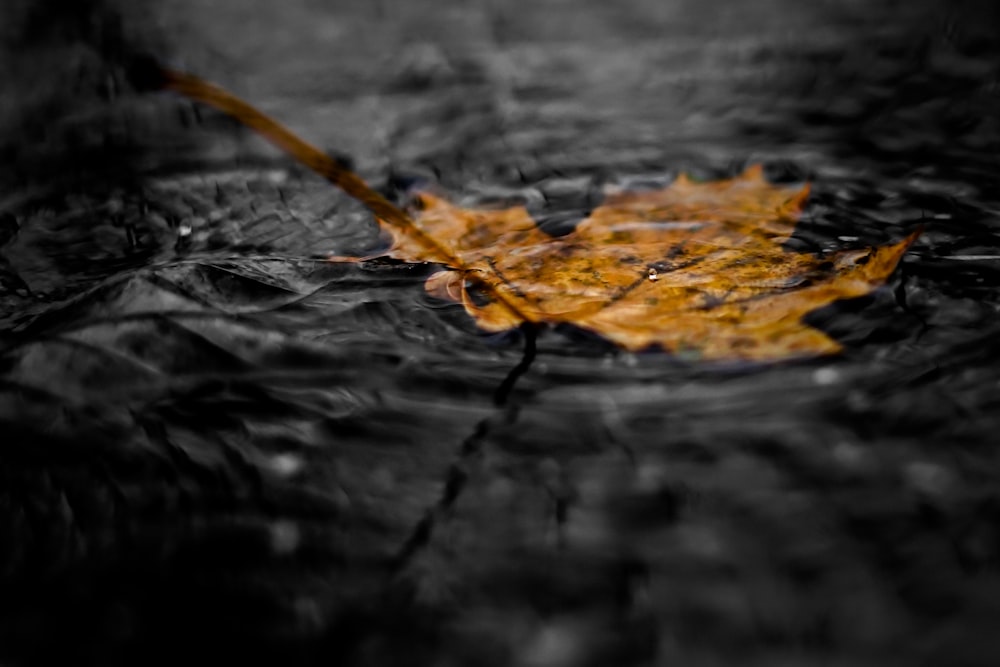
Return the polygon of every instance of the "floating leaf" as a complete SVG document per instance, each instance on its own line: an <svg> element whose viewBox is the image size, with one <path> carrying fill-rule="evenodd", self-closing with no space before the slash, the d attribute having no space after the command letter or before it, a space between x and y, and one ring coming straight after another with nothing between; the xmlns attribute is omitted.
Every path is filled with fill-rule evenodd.
<svg viewBox="0 0 1000 667"><path fill-rule="evenodd" d="M425 287L433 295L461 303L485 331L503 331L523 321L572 324L594 332L632 351L658 345L667 351L711 359L733 358L763 360L834 353L841 349L838 343L802 322L803 315L837 300L863 296L885 282L916 235L889 246L837 253L825 258L784 249L808 195L808 186L795 188L769 184L758 165L731 179L699 184L682 175L664 190L614 193L571 233L554 239L540 230L525 207L477 211L460 208L431 194L418 193L414 221L424 235L435 238L461 269L433 274ZM404 231L389 227L395 241L388 255L408 261L432 260ZM470 273L480 280L468 282Z"/></svg>
<svg viewBox="0 0 1000 667"><path fill-rule="evenodd" d="M593 331L627 349L640 350L656 346L673 353L709 360L738 359L761 361L837 353L842 347L823 333L803 323L804 315L838 300L864 296L885 283L919 232L889 246L836 253L826 257L786 250L783 244L793 233L809 189L769 184L759 165L732 179L699 184L682 175L666 188L648 192L611 192L599 207L571 233L555 239L541 231L524 206L498 210L464 209L430 193L417 193L412 215L394 206L346 168L238 98L185 72L162 71L160 84L229 113L365 204L394 238L388 256L408 261L436 262L443 269L429 278L425 288L435 296L461 303L484 331L502 331L525 324L570 324Z"/></svg>

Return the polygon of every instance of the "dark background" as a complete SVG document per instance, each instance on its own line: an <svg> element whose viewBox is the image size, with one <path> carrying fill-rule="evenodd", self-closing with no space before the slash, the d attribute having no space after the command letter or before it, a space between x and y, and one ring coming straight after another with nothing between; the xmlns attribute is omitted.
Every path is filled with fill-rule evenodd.
<svg viewBox="0 0 1000 667"><path fill-rule="evenodd" d="M297 665L992 665L1000 662L1000 491L997 462L1000 119L1000 24L994 2L727 0L350 2L6 1L0 22L0 664L171 664L224 659ZM356 266L323 263L323 256L364 250L379 243L368 213L225 118L171 95L134 91L125 73L142 53L219 82L353 165L375 186L400 197L411 183L428 184L467 204L526 200L542 226L570 225L599 203L603 184L658 185L684 170L704 179L725 176L760 161L773 181L811 180L814 193L793 243L805 252L883 243L925 229L887 289L816 313L808 320L845 344L841 357L773 365L701 364L656 353L626 354L576 330L543 332L537 358L501 409L492 394L523 355L520 334L482 335L460 310L422 294L427 268L376 261Z"/></svg>

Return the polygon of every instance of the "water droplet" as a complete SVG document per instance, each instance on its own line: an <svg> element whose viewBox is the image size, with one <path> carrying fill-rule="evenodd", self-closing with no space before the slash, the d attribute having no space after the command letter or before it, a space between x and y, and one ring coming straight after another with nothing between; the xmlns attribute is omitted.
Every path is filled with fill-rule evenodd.
<svg viewBox="0 0 1000 667"><path fill-rule="evenodd" d="M184 237L189 236L192 232L192 227L185 224L179 226L177 231L179 236Z"/></svg>
<svg viewBox="0 0 1000 667"><path fill-rule="evenodd" d="M301 535L299 527L294 522L287 520L277 520L269 526L271 548L274 553L278 555L287 555L296 551L301 541Z"/></svg>
<svg viewBox="0 0 1000 667"><path fill-rule="evenodd" d="M813 380L817 385L824 386L829 386L837 383L840 379L840 374L836 369L828 367L817 368L813 373Z"/></svg>
<svg viewBox="0 0 1000 667"><path fill-rule="evenodd" d="M584 646L585 628L581 625L570 622L557 620L546 625L529 638L522 648L519 663L533 667L543 666L550 667L561 667L565 665L580 664L585 650Z"/></svg>
<svg viewBox="0 0 1000 667"><path fill-rule="evenodd" d="M854 471L860 471L865 468L869 457L868 453L861 447L845 441L840 441L832 448L831 453L833 460L843 468Z"/></svg>
<svg viewBox="0 0 1000 667"><path fill-rule="evenodd" d="M951 475L945 468L934 463L918 461L905 465L904 474L911 487L921 494L931 496L940 496L945 494L951 485Z"/></svg>
<svg viewBox="0 0 1000 667"><path fill-rule="evenodd" d="M281 453L272 457L269 463L272 470L277 474L283 477L291 476L299 472L303 467L303 462L301 458L293 454L287 453Z"/></svg>
<svg viewBox="0 0 1000 667"><path fill-rule="evenodd" d="M650 281L654 281L658 280L658 270L652 267L648 269L648 278Z"/></svg>

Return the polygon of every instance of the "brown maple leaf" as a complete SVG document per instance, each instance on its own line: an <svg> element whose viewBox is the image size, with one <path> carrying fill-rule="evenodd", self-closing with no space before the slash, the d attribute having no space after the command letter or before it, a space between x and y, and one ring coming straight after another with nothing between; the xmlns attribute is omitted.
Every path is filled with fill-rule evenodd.
<svg viewBox="0 0 1000 667"><path fill-rule="evenodd" d="M760 360L833 353L842 349L838 343L800 320L804 315L837 300L866 295L885 282L916 235L889 246L837 253L827 257L785 250L783 244L791 236L808 193L808 186L793 188L768 184L759 165L732 179L698 184L682 175L664 189L648 192L622 192L611 195L569 234L555 239L541 231L523 206L501 210L464 210L428 193L419 194L415 223L425 234L438 240L458 269L435 274L426 282L429 293L461 303L485 331L501 331L518 325L523 319L543 323L568 323L593 331L631 351L658 345L668 351L712 359L738 358ZM389 227L395 241L388 255L409 261L429 259L404 231ZM466 278L470 273L493 289L486 292Z"/></svg>
<svg viewBox="0 0 1000 667"><path fill-rule="evenodd" d="M554 238L542 232L524 206L498 210L464 209L430 193L417 193L412 215L399 210L346 169L242 101L192 75L165 72L166 86L229 112L365 203L394 238L388 256L412 262L425 261L442 265L425 283L430 294L461 303L484 331L502 331L528 323L544 324L567 323L592 331L632 351L658 346L668 351L709 360L742 359L761 361L836 353L842 348L837 342L801 321L806 314L838 300L867 295L885 282L919 232L889 246L836 253L826 257L786 250L783 244L793 233L809 189L769 184L758 165L732 179L698 184L681 175L670 186L652 192L614 192L568 235Z"/></svg>

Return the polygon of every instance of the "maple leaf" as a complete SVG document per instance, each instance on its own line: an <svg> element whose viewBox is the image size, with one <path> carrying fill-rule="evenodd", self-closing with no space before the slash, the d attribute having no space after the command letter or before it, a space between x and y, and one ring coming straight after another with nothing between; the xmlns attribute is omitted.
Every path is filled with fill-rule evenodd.
<svg viewBox="0 0 1000 667"><path fill-rule="evenodd" d="M841 344L802 322L804 315L836 301L866 295L886 282L919 231L892 245L834 253L826 257L786 250L784 244L793 233L809 189L768 183L759 164L732 179L697 184L682 174L667 188L646 192L615 192L571 233L555 239L541 231L525 207L490 210L462 209L429 192L416 193L410 215L395 207L345 168L242 101L192 75L165 71L165 85L235 116L367 205L394 240L387 256L412 262L434 262L442 267L425 282L428 293L460 303L483 330L498 332L529 323L544 324L567 323L592 331L632 351L658 346L670 352L710 360L739 359L762 361L837 353Z"/></svg>
<svg viewBox="0 0 1000 667"><path fill-rule="evenodd" d="M627 349L638 350L653 346L706 359L742 359L763 360L835 353L842 348L836 341L802 322L802 316L834 301L866 295L886 281L917 234L884 247L843 252L824 257L784 249L808 195L808 186L796 188L769 184L758 164L733 179L698 184L682 175L666 188L649 192L620 192L611 195L569 234L554 239L540 230L524 206L498 210L465 210L429 193L418 193L414 221L424 234L436 239L460 270L437 273L427 281L426 288L433 295L461 303L482 329L502 332L524 321L572 324L597 333ZM429 259L404 231L390 227L394 242L389 255L409 262Z"/></svg>

